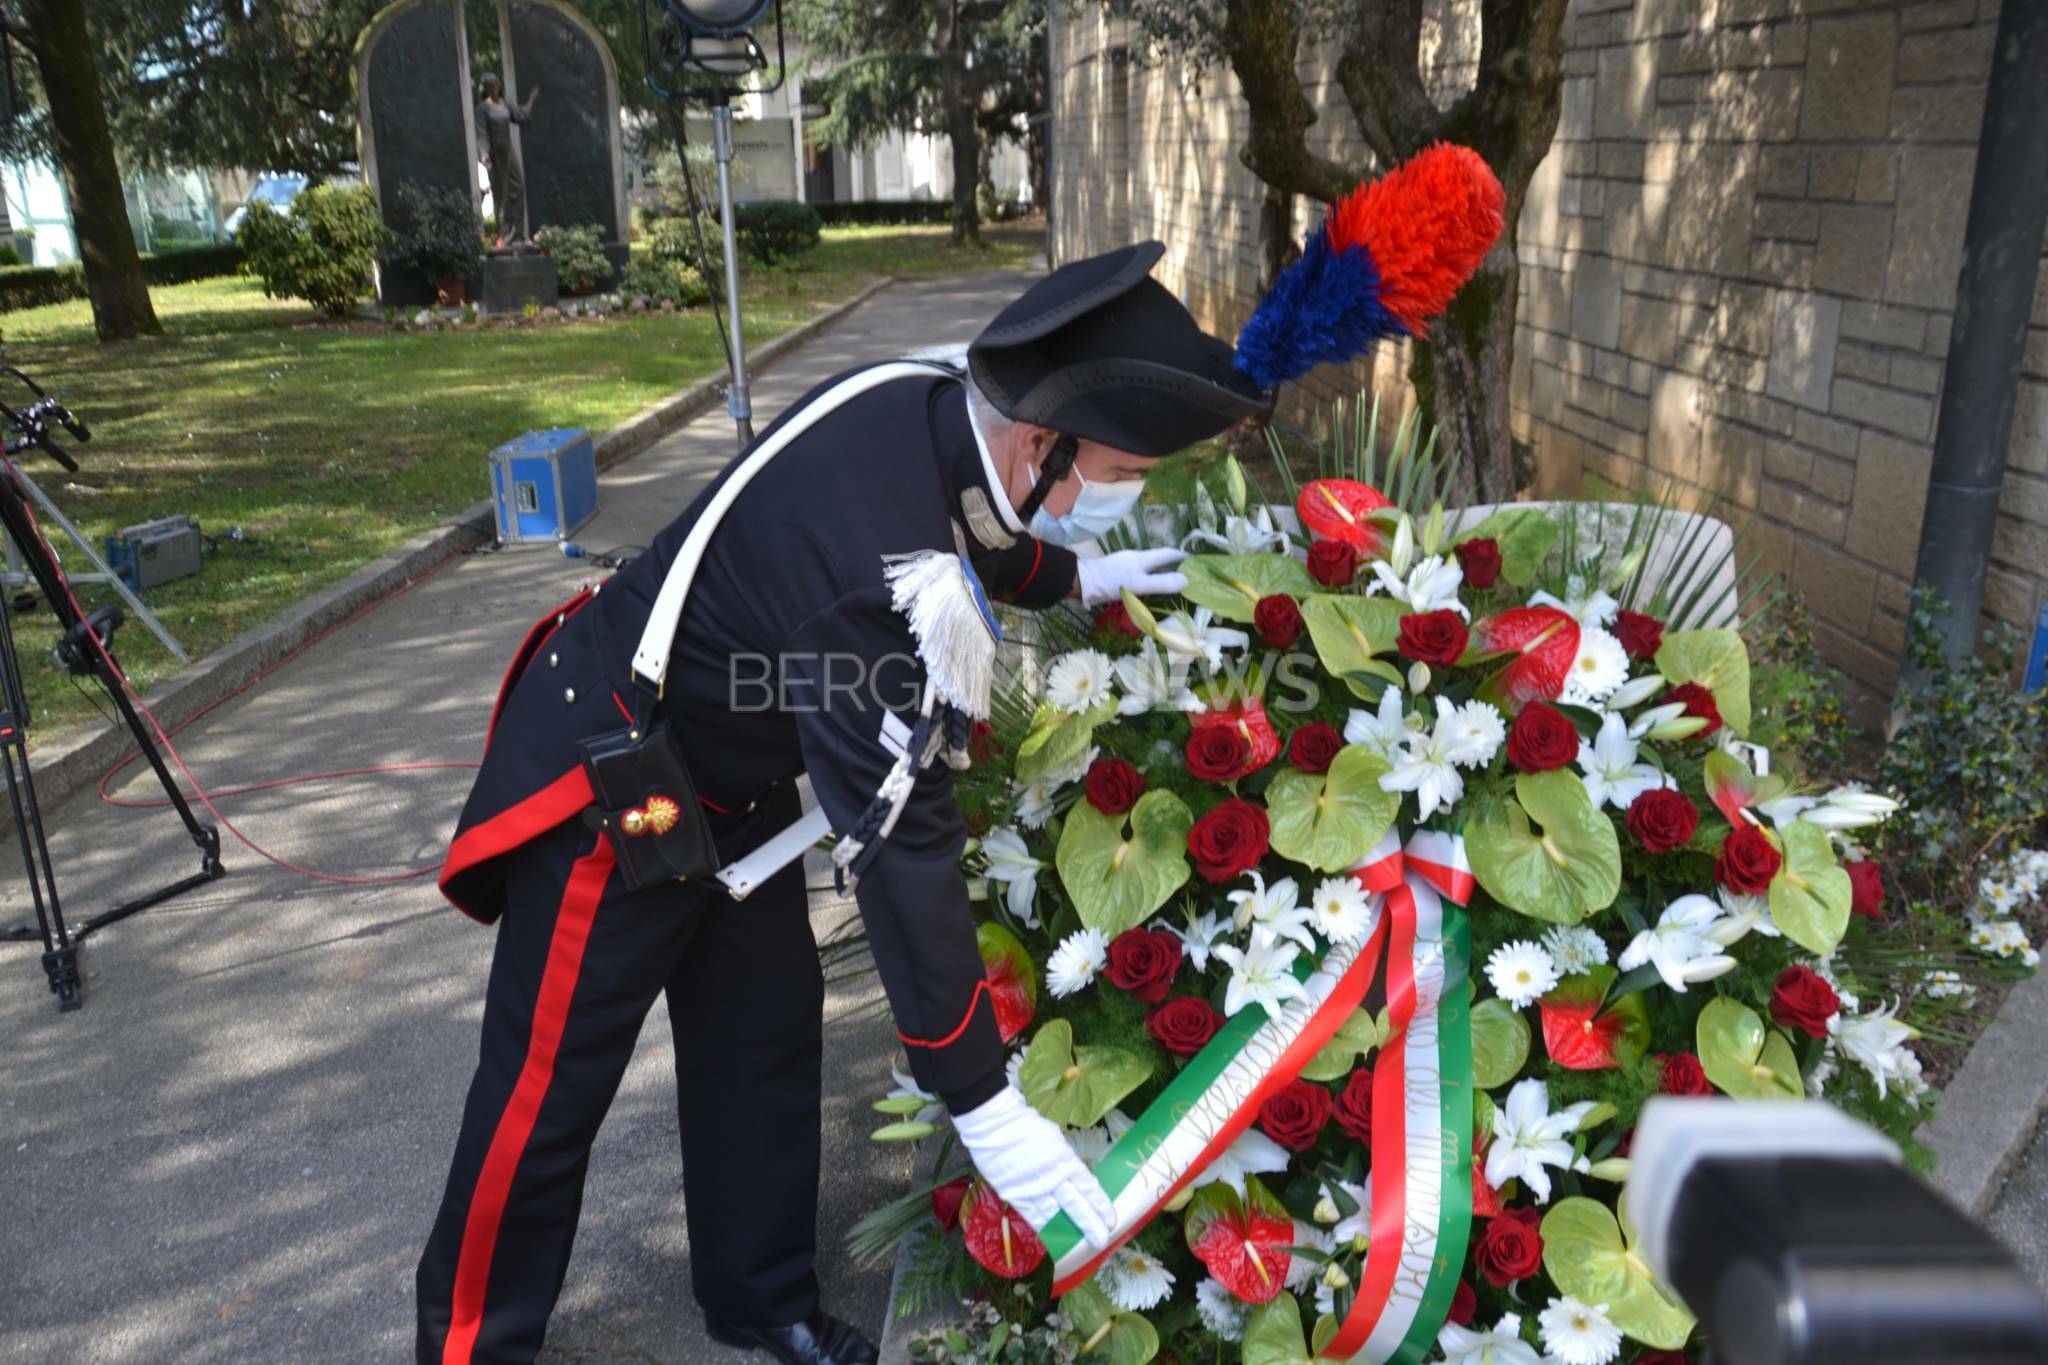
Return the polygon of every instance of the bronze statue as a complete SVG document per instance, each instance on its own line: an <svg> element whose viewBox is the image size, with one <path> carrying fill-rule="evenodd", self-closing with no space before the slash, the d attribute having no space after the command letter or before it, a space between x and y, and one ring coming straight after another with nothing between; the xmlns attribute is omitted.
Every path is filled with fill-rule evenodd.
<svg viewBox="0 0 2048 1365"><path fill-rule="evenodd" d="M513 140L512 124L527 124L541 87L533 86L523 106L506 97L499 76L487 72L480 79L481 98L476 109L479 150L487 165L501 249L531 244L526 223L526 201L521 160Z"/></svg>

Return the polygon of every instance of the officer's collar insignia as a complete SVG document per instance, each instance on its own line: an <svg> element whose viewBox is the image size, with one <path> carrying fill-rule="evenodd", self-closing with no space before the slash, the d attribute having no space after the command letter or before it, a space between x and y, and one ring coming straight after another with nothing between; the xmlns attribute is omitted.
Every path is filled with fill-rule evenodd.
<svg viewBox="0 0 2048 1365"><path fill-rule="evenodd" d="M941 698L976 719L987 719L997 646L1003 633L980 580L963 557L930 549L906 555L884 555L886 581L891 589L893 609L904 615L917 642L917 652Z"/></svg>

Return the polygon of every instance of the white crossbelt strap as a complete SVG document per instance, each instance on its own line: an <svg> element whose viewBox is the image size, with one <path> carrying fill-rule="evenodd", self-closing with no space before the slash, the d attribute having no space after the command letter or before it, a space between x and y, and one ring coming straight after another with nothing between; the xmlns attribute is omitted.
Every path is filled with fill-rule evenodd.
<svg viewBox="0 0 2048 1365"><path fill-rule="evenodd" d="M632 660L633 673L660 695L687 594L697 568L722 517L752 479L775 456L834 409L875 387L901 378L957 373L944 365L903 360L871 367L848 377L791 416L770 435L759 443L723 481L692 527L665 576ZM734 900L741 900L831 832L829 820L821 808L813 808L795 823L716 874Z"/></svg>

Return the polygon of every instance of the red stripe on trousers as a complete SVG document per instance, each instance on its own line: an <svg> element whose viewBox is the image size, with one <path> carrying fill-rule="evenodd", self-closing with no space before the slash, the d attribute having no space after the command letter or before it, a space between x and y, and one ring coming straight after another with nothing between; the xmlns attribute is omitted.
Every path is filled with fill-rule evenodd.
<svg viewBox="0 0 2048 1365"><path fill-rule="evenodd" d="M443 1365L469 1365L481 1325L495 1244L513 1180L552 1080L556 1054L564 1031L594 917L615 859L609 842L601 837L592 851L574 864L558 913L535 1006L528 1046L521 1073L493 1136L469 1205L454 1281L451 1322L442 1357Z"/></svg>

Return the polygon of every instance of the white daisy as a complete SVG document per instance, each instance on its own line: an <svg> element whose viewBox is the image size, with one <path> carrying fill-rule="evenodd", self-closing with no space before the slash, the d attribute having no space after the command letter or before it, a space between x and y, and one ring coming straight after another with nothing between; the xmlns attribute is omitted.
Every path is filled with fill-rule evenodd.
<svg viewBox="0 0 2048 1365"><path fill-rule="evenodd" d="M1457 561L1437 555L1425 558L1403 576L1398 574L1383 560L1375 560L1371 566L1375 580L1368 588L1368 593L1382 593L1407 606L1409 613L1419 614L1445 609L1454 610L1460 617L1470 620L1469 610L1457 597L1463 582L1462 569Z"/></svg>
<svg viewBox="0 0 2048 1365"><path fill-rule="evenodd" d="M1914 1029L1895 1020L1900 1001L1890 1006L1850 1020L1838 1013L1828 1021L1830 1035L1842 1052L1865 1068L1876 1082L1880 1100L1886 1097L1889 1083L1908 1076L1918 1080L1919 1060L1906 1050L1904 1043L1916 1035Z"/></svg>
<svg viewBox="0 0 2048 1365"><path fill-rule="evenodd" d="M1202 708L1202 702L1187 685L1192 660L1162 652L1151 638L1141 641L1138 653L1115 660L1114 673L1122 691L1118 704L1118 715L1131 716L1154 710L1196 711Z"/></svg>
<svg viewBox="0 0 2048 1365"><path fill-rule="evenodd" d="M1989 913L2000 916L2010 915L2020 904L2018 889L2008 882L1992 877L1980 879L1978 890L1981 902Z"/></svg>
<svg viewBox="0 0 2048 1365"><path fill-rule="evenodd" d="M1190 920L1185 927L1176 926L1163 920L1154 920L1148 927L1173 933L1181 942L1184 953L1195 972L1207 971L1209 958L1215 941L1227 932L1227 922L1219 918L1215 912L1205 910Z"/></svg>
<svg viewBox="0 0 2048 1365"><path fill-rule="evenodd" d="M1406 698L1400 689L1390 686L1382 692L1377 708L1373 711L1355 708L1349 711L1343 734L1346 743L1362 745L1391 763L1412 735L1422 728L1420 720L1411 721L1406 712Z"/></svg>
<svg viewBox="0 0 2048 1365"><path fill-rule="evenodd" d="M1140 1313L1157 1307L1171 1295L1176 1277L1161 1262L1134 1246L1128 1244L1118 1249L1103 1270L1103 1288L1117 1308Z"/></svg>
<svg viewBox="0 0 2048 1365"><path fill-rule="evenodd" d="M1322 1271L1322 1264L1306 1256L1290 1254L1288 1268L1283 1279L1283 1288L1297 1293ZM1328 1233L1303 1220L1295 1219L1292 1246L1313 1247L1326 1252L1334 1248L1334 1240Z"/></svg>
<svg viewBox="0 0 2048 1365"><path fill-rule="evenodd" d="M1363 1250L1369 1242L1371 1230L1371 1179L1368 1171L1363 1184L1356 1185L1340 1180L1337 1187L1356 1205L1354 1211L1347 1216L1342 1215L1326 1181L1320 1185L1321 1198L1318 1207L1325 1201L1329 1202L1332 1216L1329 1236L1331 1246L1349 1246L1355 1251Z"/></svg>
<svg viewBox="0 0 2048 1365"><path fill-rule="evenodd" d="M1924 992L1930 999L1958 999L1967 1002L1975 996L1975 988L1964 982L1959 973L1951 970L1934 969L1926 972Z"/></svg>
<svg viewBox="0 0 2048 1365"><path fill-rule="evenodd" d="M1487 1147L1484 1173L1490 1187L1500 1189L1511 1179L1520 1178L1536 1196L1537 1203L1548 1203L1552 1188L1546 1167L1570 1168L1575 1160L1570 1137L1578 1131L1586 1114L1595 1107L1591 1101L1580 1101L1554 1113L1550 1110L1547 1083L1532 1077L1515 1083L1505 1102L1496 1106L1493 1121L1493 1138Z"/></svg>
<svg viewBox="0 0 2048 1365"><path fill-rule="evenodd" d="M1554 926L1543 935L1542 944L1562 973L1568 975L1579 974L1609 962L1609 949L1597 932L1585 926L1561 926Z"/></svg>
<svg viewBox="0 0 2048 1365"><path fill-rule="evenodd" d="M1006 1063L1006 1076L1010 1085L1021 1088L1020 1078L1021 1068L1027 1054L1027 1046L1021 1045L1014 1049Z"/></svg>
<svg viewBox="0 0 2048 1365"><path fill-rule="evenodd" d="M1254 929L1249 948L1242 950L1230 944L1219 945L1213 955L1233 968L1226 991L1225 1014L1233 1017L1247 1004L1260 1003L1269 1018L1277 1017L1284 1001L1301 996L1306 990L1290 969L1301 948L1296 943L1268 934L1262 929Z"/></svg>
<svg viewBox="0 0 2048 1365"><path fill-rule="evenodd" d="M1656 925L1637 934L1616 962L1621 971L1631 971L1647 962L1654 963L1661 978L1672 990L1684 994L1688 981L1710 979L1692 972L1705 972L1728 960L1714 953L1715 945L1704 934L1720 915L1722 907L1705 896L1690 894L1678 898L1665 907Z"/></svg>
<svg viewBox="0 0 2048 1365"><path fill-rule="evenodd" d="M1196 1176L1193 1184L1194 1188L1213 1183L1227 1183L1242 1197L1246 1175L1266 1175L1286 1172L1291 1153L1255 1127L1245 1129L1236 1140Z"/></svg>
<svg viewBox="0 0 2048 1365"><path fill-rule="evenodd" d="M1123 1132L1127 1131L1132 1121L1119 1110L1113 1108L1105 1117L1103 1122L1090 1128L1072 1130L1066 1135L1077 1153L1091 1168L1100 1162Z"/></svg>
<svg viewBox="0 0 2048 1365"><path fill-rule="evenodd" d="M1242 1340L1246 1324L1247 1306L1218 1280L1211 1275L1196 1286L1196 1302L1199 1316L1207 1329L1226 1341Z"/></svg>
<svg viewBox="0 0 2048 1365"><path fill-rule="evenodd" d="M1437 1345L1445 1355L1445 1365L1543 1365L1541 1356L1519 1337L1521 1317L1510 1312L1503 1316L1491 1331L1479 1332L1447 1322L1440 1331Z"/></svg>
<svg viewBox="0 0 2048 1365"><path fill-rule="evenodd" d="M1581 739L1577 762L1589 797L1596 810L1605 803L1624 811L1642 793L1664 785L1665 777L1655 765L1638 761L1638 744L1628 736L1628 723L1619 715L1610 712L1603 719L1596 738L1590 743Z"/></svg>
<svg viewBox="0 0 2048 1365"><path fill-rule="evenodd" d="M1374 921L1369 896L1355 879L1347 876L1328 878L1317 885L1311 899L1310 910L1314 927L1329 943L1338 944L1362 941L1371 931Z"/></svg>
<svg viewBox="0 0 2048 1365"><path fill-rule="evenodd" d="M1076 993L1089 984L1106 967L1108 939L1100 929L1084 928L1070 935L1055 949L1047 964L1047 984L1053 995L1062 997Z"/></svg>
<svg viewBox="0 0 2048 1365"><path fill-rule="evenodd" d="M1046 675L1045 696L1056 708L1069 713L1079 713L1111 696L1114 667L1109 657L1097 650L1083 649L1065 654L1053 662Z"/></svg>
<svg viewBox="0 0 2048 1365"><path fill-rule="evenodd" d="M1614 635L1596 626L1581 625L1578 651L1569 669L1562 699L1569 703L1585 705L1599 702L1612 694L1627 680L1628 658L1625 647Z"/></svg>
<svg viewBox="0 0 2048 1365"><path fill-rule="evenodd" d="M1385 792L1415 792L1420 820L1426 820L1439 809L1450 810L1463 797L1464 785L1452 758L1454 728L1459 724L1459 716L1446 697L1436 697L1438 720L1431 733L1410 735L1407 745L1394 757L1390 771L1380 777L1379 784Z"/></svg>
<svg viewBox="0 0 2048 1365"><path fill-rule="evenodd" d="M1574 577L1568 585L1566 598L1560 598L1545 591L1539 591L1528 597L1529 605L1546 605L1556 607L1570 615L1584 627L1604 628L1612 624L1619 609L1620 603L1609 594Z"/></svg>
<svg viewBox="0 0 2048 1365"><path fill-rule="evenodd" d="M1458 767L1483 768L1490 763L1506 736L1506 725L1500 712L1489 702L1473 700L1458 706L1453 719L1447 722L1447 755Z"/></svg>
<svg viewBox="0 0 2048 1365"><path fill-rule="evenodd" d="M1501 998L1518 1010L1554 988L1560 977L1559 969L1548 953L1536 944L1523 939L1498 946L1489 956L1486 968L1487 977Z"/></svg>
<svg viewBox="0 0 2048 1365"><path fill-rule="evenodd" d="M1225 648L1241 649L1248 646L1250 637L1245 631L1213 625L1214 614L1208 607L1196 607L1192 614L1184 610L1174 612L1157 623L1155 637L1162 647L1174 654L1192 658L1202 658L1211 672L1220 668Z"/></svg>
<svg viewBox="0 0 2048 1365"><path fill-rule="evenodd" d="M1014 828L1005 827L993 830L982 840L982 851L987 861L987 876L990 881L1004 883L1006 905L1012 917L1029 928L1039 927L1035 906L1036 878L1044 863L1030 854L1024 841Z"/></svg>
<svg viewBox="0 0 2048 1365"><path fill-rule="evenodd" d="M1563 1365L1606 1365L1620 1354L1621 1334L1606 1315L1607 1304L1588 1305L1570 1297L1554 1298L1538 1317L1545 1350Z"/></svg>

